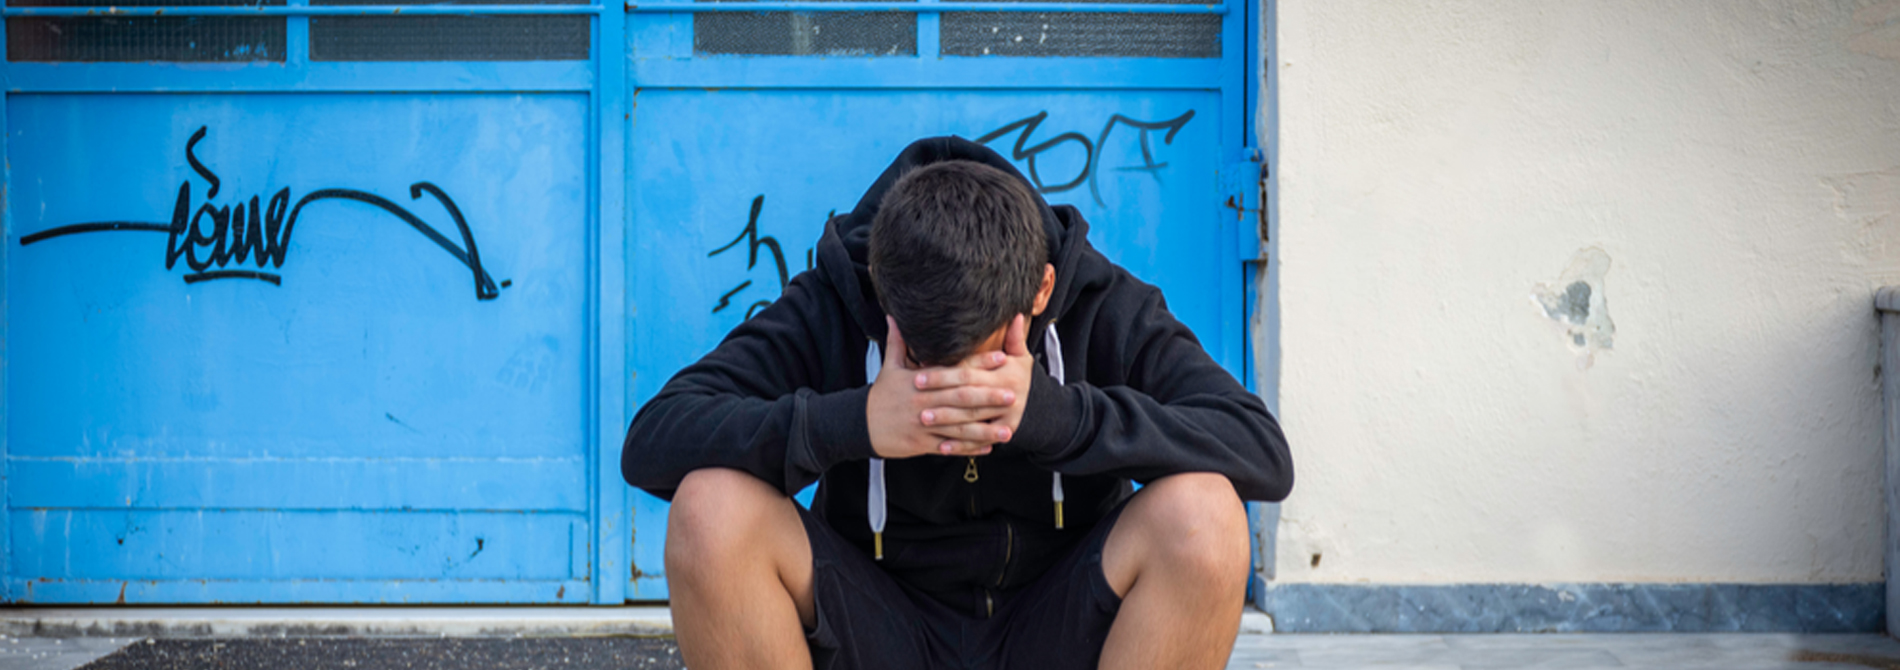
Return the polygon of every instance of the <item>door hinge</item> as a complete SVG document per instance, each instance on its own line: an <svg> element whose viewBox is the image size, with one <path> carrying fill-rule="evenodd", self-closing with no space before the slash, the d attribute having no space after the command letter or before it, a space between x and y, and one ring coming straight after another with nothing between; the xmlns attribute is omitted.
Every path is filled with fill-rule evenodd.
<svg viewBox="0 0 1900 670"><path fill-rule="evenodd" d="M1260 151L1254 147L1245 147L1239 160L1230 162L1224 166L1221 172L1223 196L1227 199L1224 206L1244 212L1261 210L1261 186L1264 173Z"/></svg>
<svg viewBox="0 0 1900 670"><path fill-rule="evenodd" d="M1221 191L1225 199L1224 206L1236 211L1236 228L1239 257L1244 262L1254 262L1263 255L1264 231L1264 220L1261 216L1263 183L1265 173L1260 150L1255 147L1244 147L1238 160L1229 162L1221 169Z"/></svg>

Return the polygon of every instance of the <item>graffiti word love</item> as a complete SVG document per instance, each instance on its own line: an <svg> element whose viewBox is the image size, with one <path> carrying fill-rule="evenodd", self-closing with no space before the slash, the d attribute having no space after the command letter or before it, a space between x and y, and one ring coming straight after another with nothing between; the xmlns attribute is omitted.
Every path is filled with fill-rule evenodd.
<svg viewBox="0 0 1900 670"><path fill-rule="evenodd" d="M349 200L377 207L407 224L471 271L477 300L490 300L499 296L499 288L480 261L475 238L459 208L448 195L432 183L421 181L410 185L410 199L420 199L425 192L443 205L462 237L460 246L411 212L381 196L353 189L329 188L312 191L291 204L291 191L287 186L270 197L267 203L257 196L226 205L215 205L210 201L220 195L221 179L195 156L195 146L207 136L208 127L201 127L189 138L185 148L186 161L207 184L204 201L194 211L191 179L180 183L171 222L105 221L78 223L49 229L21 237L23 247L66 235L118 231L139 231L168 233L164 267L171 271L182 257L191 272L182 277L187 284L218 279L253 279L281 286L281 275L263 270L281 268L287 259L292 234L306 206L325 200ZM257 270L242 269L246 263L253 263Z"/></svg>
<svg viewBox="0 0 1900 670"><path fill-rule="evenodd" d="M1071 190L1086 182L1096 203L1103 204L1096 178L1101 149L1105 147L1111 132L1119 125L1125 125L1138 130L1142 164L1116 168L1125 171L1144 171L1159 181L1159 170L1168 166L1166 162L1156 162L1151 140L1152 133L1166 130L1161 143L1171 145L1176 135L1193 117L1195 112L1190 110L1174 118L1163 121L1141 121L1117 114L1111 116L1093 140L1078 132L1065 132L1031 146L1031 138L1049 115L1046 110L1010 123L979 137L977 143L986 144L1012 132L1018 132L1012 151L1012 159L1025 161L1030 179L1042 193L1057 193ZM1086 151L1086 160L1081 171L1070 180L1050 185L1038 171L1037 156L1067 143L1075 143Z"/></svg>

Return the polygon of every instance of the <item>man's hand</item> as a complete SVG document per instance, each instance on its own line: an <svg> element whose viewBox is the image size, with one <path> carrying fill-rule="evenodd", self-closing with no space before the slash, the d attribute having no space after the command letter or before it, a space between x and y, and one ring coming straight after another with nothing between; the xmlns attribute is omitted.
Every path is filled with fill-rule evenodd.
<svg viewBox="0 0 1900 670"><path fill-rule="evenodd" d="M944 399L945 402L929 404L919 418L932 434L948 439L979 441L994 435L993 442L1007 442L1015 433L1023 416L1035 362L1026 345L1027 318L1020 314L1012 320L1005 333L1003 351L975 354L956 367L925 369L916 374L916 387L923 395ZM958 393L976 396L1001 390L1011 400L1005 404L970 405L956 401L963 399Z"/></svg>
<svg viewBox="0 0 1900 670"><path fill-rule="evenodd" d="M977 355L957 367L916 370L909 366L906 347L894 321L887 318L889 333L878 378L873 382L867 400L867 423L874 452L881 458L898 459L927 454L974 456L990 453L993 443L1007 441L1021 415L1020 400L1026 394L1028 378L1024 376L1021 393L999 388L965 385L924 390L936 377L952 371L968 369L972 361L999 360L998 366L1009 359L996 353ZM1009 425L994 425L981 420L945 421L942 413L953 410L969 413L964 416L989 416L1000 419L1011 416L1010 407L1015 418ZM932 416L931 425L925 425L925 415Z"/></svg>

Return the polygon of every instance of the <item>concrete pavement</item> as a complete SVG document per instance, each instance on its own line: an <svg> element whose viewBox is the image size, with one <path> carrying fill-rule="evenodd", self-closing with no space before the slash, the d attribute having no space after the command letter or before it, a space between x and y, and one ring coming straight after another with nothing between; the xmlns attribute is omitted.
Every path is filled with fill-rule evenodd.
<svg viewBox="0 0 1900 670"><path fill-rule="evenodd" d="M10 635L0 635L0 670L72 670L109 654L129 644L135 640L120 638L23 638Z"/></svg>
<svg viewBox="0 0 1900 670"><path fill-rule="evenodd" d="M1230 660L1228 670L1285 669L1295 668L1337 670L1375 667L1384 670L1483 670L1515 668L1698 670L1900 670L1900 642L1877 634L1646 633L1628 634L1309 635L1301 634L1241 636Z"/></svg>
<svg viewBox="0 0 1900 670"><path fill-rule="evenodd" d="M604 668L608 667L679 668L665 637L672 629L665 607L535 608L472 607L366 608L297 607L221 608L0 608L0 670L72 670L98 661L94 668L278 667L288 658L308 658L311 667ZM1643 668L1661 670L1900 670L1900 642L1878 635L1710 634L1400 635L1273 635L1264 615L1249 611L1228 670L1303 668L1338 669L1371 667L1422 670L1464 670L1514 668ZM114 658L107 655L133 643L141 644Z"/></svg>

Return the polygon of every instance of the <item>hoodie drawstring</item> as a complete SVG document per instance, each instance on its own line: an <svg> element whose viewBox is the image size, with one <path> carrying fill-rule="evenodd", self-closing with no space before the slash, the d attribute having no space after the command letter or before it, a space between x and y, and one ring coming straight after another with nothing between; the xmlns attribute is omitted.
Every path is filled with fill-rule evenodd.
<svg viewBox="0 0 1900 670"><path fill-rule="evenodd" d="M869 471L869 491L867 499L867 515L874 537L874 560L883 559L882 532L885 526L888 510L883 458L871 457ZM1066 383L1060 340L1056 333L1055 325L1052 321L1045 331L1045 366L1048 373L1059 384ZM868 345L865 360L866 384L874 382L881 370L882 355L879 344L873 340ZM1058 472L1052 472L1052 493L1055 527L1060 530L1064 527L1062 475Z"/></svg>
<svg viewBox="0 0 1900 670"><path fill-rule="evenodd" d="M874 535L874 560L883 559L882 534L886 521L887 509L884 469L884 459L875 457L869 460L869 492L867 500L867 515ZM871 341L866 351L865 366L867 384L875 381L881 369L881 353L879 345L876 341Z"/></svg>
<svg viewBox="0 0 1900 670"><path fill-rule="evenodd" d="M1061 344L1053 320L1045 330L1045 358L1047 372L1059 385L1066 383ZM1064 529L1063 503L1064 499L1062 477L1059 472L1052 472L1052 498L1054 505L1054 524L1057 529Z"/></svg>

